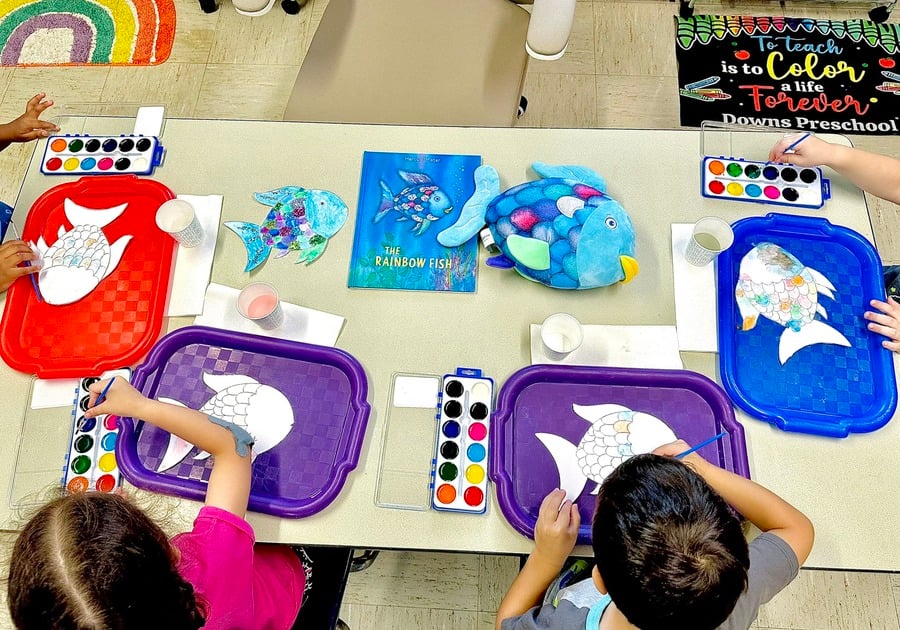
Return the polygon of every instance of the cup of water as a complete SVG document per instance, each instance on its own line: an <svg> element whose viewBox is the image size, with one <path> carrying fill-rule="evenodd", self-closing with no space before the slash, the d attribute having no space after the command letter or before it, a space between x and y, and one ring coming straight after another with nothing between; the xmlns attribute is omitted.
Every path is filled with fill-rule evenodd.
<svg viewBox="0 0 900 630"><path fill-rule="evenodd" d="M691 264L697 266L704 266L710 263L717 255L731 246L734 240L733 230L728 222L718 217L703 217L695 223L692 234L685 251L685 259Z"/></svg>

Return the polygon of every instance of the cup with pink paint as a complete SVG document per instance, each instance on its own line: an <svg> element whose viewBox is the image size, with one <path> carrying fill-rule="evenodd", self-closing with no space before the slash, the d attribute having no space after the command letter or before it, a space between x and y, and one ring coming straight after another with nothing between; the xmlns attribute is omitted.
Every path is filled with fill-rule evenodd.
<svg viewBox="0 0 900 630"><path fill-rule="evenodd" d="M274 287L264 282L254 282L244 287L239 293L237 303L237 309L242 316L256 324L261 328L271 330L279 327L284 322L284 314L277 291Z"/></svg>

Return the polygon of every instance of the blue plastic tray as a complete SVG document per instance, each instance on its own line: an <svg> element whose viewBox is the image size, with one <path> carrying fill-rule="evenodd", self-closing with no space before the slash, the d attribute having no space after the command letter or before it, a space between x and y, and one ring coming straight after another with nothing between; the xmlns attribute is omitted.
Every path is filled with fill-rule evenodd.
<svg viewBox="0 0 900 630"><path fill-rule="evenodd" d="M885 425L892 416L897 404L897 392L891 352L881 347L882 337L867 330L863 314L871 299L885 299L880 258L870 243L857 232L822 219L770 213L766 216L742 219L733 225L735 240L733 246L718 257L718 336L721 376L724 388L737 405L753 416L772 423L781 429L834 437L845 437L851 432L873 431ZM735 295L741 261L752 248L763 242L772 242L794 255L801 263L825 276L835 288L833 300L819 293L818 302L828 314L827 320L819 314L815 317L842 333L850 343L850 347L821 343L802 348L781 364L778 353L780 335L793 332L760 315L754 328L744 331Z"/></svg>

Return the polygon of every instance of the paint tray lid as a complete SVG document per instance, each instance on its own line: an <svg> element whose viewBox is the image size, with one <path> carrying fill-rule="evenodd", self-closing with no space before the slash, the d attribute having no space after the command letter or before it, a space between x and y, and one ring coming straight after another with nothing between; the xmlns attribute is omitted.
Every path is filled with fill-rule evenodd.
<svg viewBox="0 0 900 630"><path fill-rule="evenodd" d="M717 257L718 307L718 345L722 385L737 405L751 415L769 422L782 429L835 437L846 437L850 432L876 431L890 420L898 403L892 353L880 345L884 338L867 330L863 314L872 298L885 299L881 262L873 246L859 233L824 219L771 213L765 216L741 219L733 225L735 244ZM802 266L783 282L796 284L803 295L795 294L790 286L781 298L751 288L742 314L736 296L743 260L750 251L766 241L793 255ZM800 324L799 331L756 313L753 305L778 299L787 308L795 308L798 321L811 311L813 323ZM830 337L847 345L820 342L802 347L801 343ZM753 327L743 331L744 322L755 318ZM786 359L782 364L778 348L784 347ZM747 262L748 281L753 282ZM803 341L791 337L803 334Z"/></svg>
<svg viewBox="0 0 900 630"><path fill-rule="evenodd" d="M127 235L133 237L125 245L119 264L84 298L67 305L52 305L38 299L32 284L27 279L14 282L8 291L0 333L0 355L11 368L45 378L81 377L133 364L146 354L158 338L162 328L176 242L155 226L155 211L164 202L175 197L171 190L157 181L130 175L85 178L51 187L37 199L28 213L21 235L24 240L36 243L40 236L51 247L58 241L60 230L67 231L74 227L64 211L65 198L89 209L105 209L128 203L121 215L101 228L109 243L114 244Z"/></svg>
<svg viewBox="0 0 900 630"><path fill-rule="evenodd" d="M591 427L601 423L613 426L609 414L602 413L594 425L576 413L574 406L613 405L652 416L668 425L677 437L695 445L725 430L725 437L700 449L699 454L709 461L749 479L749 471L743 429L735 419L731 403L720 387L705 376L691 371L551 365L534 365L519 370L504 383L498 395L497 408L491 428L490 476L496 487L500 508L509 523L522 534L532 538L541 502L550 491L567 483L561 476L583 479L574 454ZM588 479L576 501L582 514L578 543L590 543L592 518L596 503L597 481ZM546 444L552 441L561 444L568 444L571 458L558 465ZM630 445L632 438L630 433L626 442Z"/></svg>
<svg viewBox="0 0 900 630"><path fill-rule="evenodd" d="M238 389L251 394L246 412L251 417L261 413L268 427L291 413L294 423L283 427L287 437L249 427L257 442L249 504L249 510L285 517L306 517L321 511L338 496L350 471L357 465L368 420L367 382L363 368L355 358L340 349L191 325L168 334L156 344L145 362L135 370L131 383L147 397L172 401L221 417L231 413L229 398ZM158 472L168 447L170 434L148 423L132 418L120 418L120 435L115 454L126 479L137 487L202 501L212 466L211 458L202 458L195 447L169 469ZM266 441L274 446L261 450Z"/></svg>

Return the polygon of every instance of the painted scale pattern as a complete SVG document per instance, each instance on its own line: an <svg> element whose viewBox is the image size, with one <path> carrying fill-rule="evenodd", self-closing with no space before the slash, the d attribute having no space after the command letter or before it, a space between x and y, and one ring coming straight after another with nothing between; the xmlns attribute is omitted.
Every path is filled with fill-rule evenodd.
<svg viewBox="0 0 900 630"><path fill-rule="evenodd" d="M762 283L754 282L747 276L740 277L736 291L736 297L751 300L763 316L795 331L814 320L817 311L818 295L817 286L808 270L804 269L780 282Z"/></svg>
<svg viewBox="0 0 900 630"><path fill-rule="evenodd" d="M485 220L494 226L499 244L512 234L523 233L550 243L550 269L545 271L529 270L529 274L548 282L553 278L553 286L578 286L579 281L575 253L583 225L596 208L587 206L574 212L572 218L560 213L557 202L562 197L576 197L585 201L594 197L606 198L603 193L590 186L557 178L550 178L521 184L503 193L488 206Z"/></svg>
<svg viewBox="0 0 900 630"><path fill-rule="evenodd" d="M308 220L305 206L311 199L310 192L300 188L289 201L279 201L269 213L260 227L260 234L267 246L287 251L300 249L325 243L325 238L315 233ZM298 241L301 234L304 238L304 244Z"/></svg>
<svg viewBox="0 0 900 630"><path fill-rule="evenodd" d="M0 65L82 65L93 64L116 65L153 65L163 63L170 56L175 32L175 8L173 0L10 0L0 3L0 40L3 44L0 53ZM47 40L65 42L59 46L46 46Z"/></svg>
<svg viewBox="0 0 900 630"><path fill-rule="evenodd" d="M587 478L598 480L605 479L619 465L634 455L630 441L631 426L635 411L621 411L616 414L615 418L604 418L604 423L594 423L583 437L576 450L576 461Z"/></svg>
<svg viewBox="0 0 900 630"><path fill-rule="evenodd" d="M110 246L103 232L97 225L77 225L51 247L43 257L45 264L44 270L48 270L54 267L81 268L87 270L96 277L98 282L104 278L110 261Z"/></svg>

